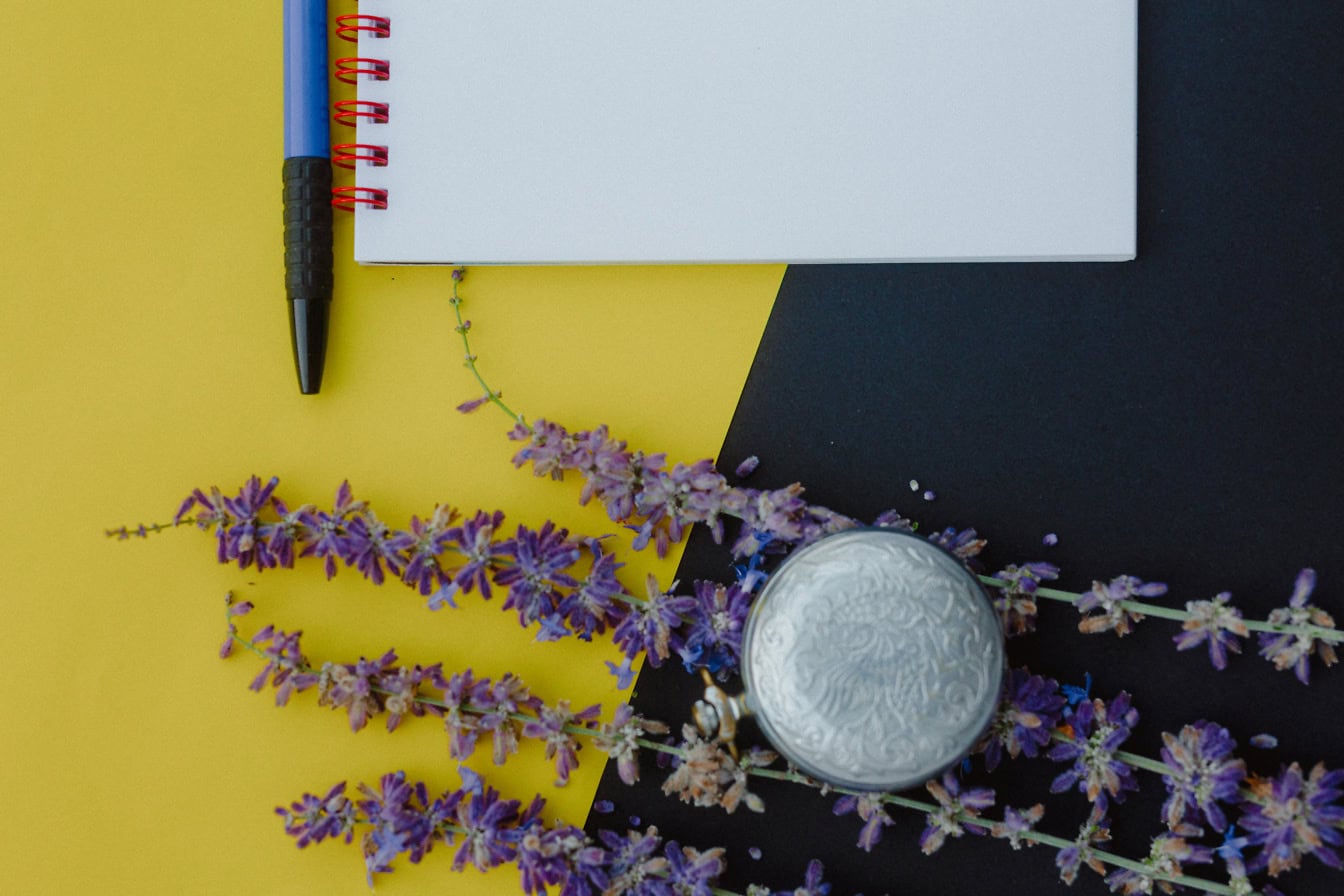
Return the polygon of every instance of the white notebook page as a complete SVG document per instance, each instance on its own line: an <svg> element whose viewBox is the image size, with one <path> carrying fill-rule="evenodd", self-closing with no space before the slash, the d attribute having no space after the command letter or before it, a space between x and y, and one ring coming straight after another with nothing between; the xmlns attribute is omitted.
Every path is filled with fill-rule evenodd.
<svg viewBox="0 0 1344 896"><path fill-rule="evenodd" d="M389 103L388 123L360 123L358 141L388 147L387 167L360 166L357 183L388 191L388 209L357 212L355 258L370 263L576 263L768 261L1117 260L1135 256L1136 7L1132 0L390 0L362 0L360 12L390 18L390 37L361 39L359 55L389 60L390 78L359 83L359 98Z"/></svg>

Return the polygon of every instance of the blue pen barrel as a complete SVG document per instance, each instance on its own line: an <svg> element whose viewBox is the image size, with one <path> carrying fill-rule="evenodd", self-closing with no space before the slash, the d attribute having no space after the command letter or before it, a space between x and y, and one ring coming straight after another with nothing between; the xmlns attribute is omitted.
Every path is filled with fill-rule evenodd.
<svg viewBox="0 0 1344 896"><path fill-rule="evenodd" d="M285 278L295 365L302 394L315 394L320 388L325 357L329 307L333 292L332 178L328 116L328 82L327 5L325 0L284 0L284 157L283 176Z"/></svg>
<svg viewBox="0 0 1344 896"><path fill-rule="evenodd" d="M284 108L285 120L284 157L330 157L328 111L328 81L327 0L284 0Z"/></svg>

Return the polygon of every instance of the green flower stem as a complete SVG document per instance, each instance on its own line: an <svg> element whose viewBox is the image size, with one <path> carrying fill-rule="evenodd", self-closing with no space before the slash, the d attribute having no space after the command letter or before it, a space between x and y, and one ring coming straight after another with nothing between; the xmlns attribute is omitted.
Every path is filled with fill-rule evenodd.
<svg viewBox="0 0 1344 896"><path fill-rule="evenodd" d="M104 533L106 537L122 540L133 537L145 538L149 535L176 528L181 526L194 524L196 521L194 517L185 517L185 518L166 524L159 523L139 524L133 527L126 525L105 529Z"/></svg>
<svg viewBox="0 0 1344 896"><path fill-rule="evenodd" d="M1230 887L1198 878L1163 875L1140 862L1101 850L1091 849L1089 854L1114 867L1135 871L1162 880L1194 887L1219 896L1235 896ZM795 771L750 767L745 770L748 775L821 789L819 782ZM880 794L881 801L907 810L928 814L939 811L941 806L897 794ZM1026 830L1019 835L1023 839L1060 849L1073 845L1073 841L1033 830ZM645 738L636 738L635 742L640 748L668 754L684 759L688 755L683 748ZM1117 757L1133 765L1161 773L1171 771L1163 763L1133 754L1117 752ZM965 813L958 813L954 816L959 822L988 830L996 822ZM268 662L270 658L249 640L231 629L230 636L232 640ZM563 728L566 733L592 738L601 737L602 731L567 723ZM413 701L445 710L455 708L441 700L415 694ZM493 711L465 703L457 709L476 715L486 715ZM536 716L514 711L506 716L512 720L524 723L537 720ZM859 796L865 795L863 791L841 787L831 787L830 792ZM306 660L298 671L311 674L317 671ZM731 891L715 889L716 896L742 896ZM1072 739L1058 732L1054 738L1066 743ZM374 686L374 692L389 696L392 692Z"/></svg>
<svg viewBox="0 0 1344 896"><path fill-rule="evenodd" d="M460 282L462 268L457 268L452 278L452 293L449 301L453 308L457 323L455 330L462 338L465 365L479 383L488 399L512 418L516 423L526 426L526 422L522 416L511 409L502 399L501 393L491 389L484 379L477 366L477 356L472 352L468 332L471 326L462 316L461 308L462 300L458 293L458 283Z"/></svg>
<svg viewBox="0 0 1344 896"><path fill-rule="evenodd" d="M1234 896L1234 891L1227 885L1189 876L1161 874L1143 863L1107 851L1091 848L1086 853L1105 863L1118 868L1134 871L1156 879L1191 887L1222 896ZM932 814L942 809L939 805L893 794L881 794L880 799L884 802L914 811ZM749 774L767 778L818 787L817 783L797 772L754 768L747 770ZM1074 841L1030 829L1019 834L1021 839L1060 849L1074 845ZM996 821L962 812L954 816L958 822L989 830ZM830 791L848 795L862 796L865 792L849 788L831 787Z"/></svg>
<svg viewBox="0 0 1344 896"><path fill-rule="evenodd" d="M1296 625L1273 623L1264 620L1242 619L1242 623L1251 631L1281 634L1299 634L1334 643L1344 642L1344 630L1308 624ZM1117 604L1126 610L1148 616L1182 622L1190 618L1190 613L1183 609L1163 606L1132 600L1122 600ZM1034 596L1076 605L1082 594L1046 587L1037 587ZM988 587L1001 588L1007 587L1009 583L991 576L979 575L979 580Z"/></svg>

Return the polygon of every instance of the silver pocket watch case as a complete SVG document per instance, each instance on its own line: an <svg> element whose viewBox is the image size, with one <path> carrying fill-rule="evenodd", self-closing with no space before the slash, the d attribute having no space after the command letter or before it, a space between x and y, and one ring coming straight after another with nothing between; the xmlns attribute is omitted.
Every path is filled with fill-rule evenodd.
<svg viewBox="0 0 1344 896"><path fill-rule="evenodd" d="M831 534L793 553L767 581L748 618L741 652L745 694L732 698L712 686L694 712L701 728L731 742L739 716L752 715L771 744L800 770L821 781L865 791L896 791L924 782L959 761L979 740L996 711L1005 662L1004 638L998 617L978 580L958 559L924 538L896 530L864 528Z"/></svg>

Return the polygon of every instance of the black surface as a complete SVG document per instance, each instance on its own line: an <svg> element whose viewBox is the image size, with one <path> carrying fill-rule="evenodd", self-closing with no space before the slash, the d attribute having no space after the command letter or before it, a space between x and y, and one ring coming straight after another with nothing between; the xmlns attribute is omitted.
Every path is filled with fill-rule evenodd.
<svg viewBox="0 0 1344 896"><path fill-rule="evenodd" d="M1169 583L1173 607L1229 589L1248 618L1287 603L1298 569L1313 565L1321 577L1314 601L1344 621L1344 427L1340 411L1344 326L1344 3L1143 3L1140 12L1138 261L1119 264L927 265L790 267L721 456L728 467L752 453L763 460L750 485L770 488L801 480L814 502L863 518L895 506L930 530L973 526L989 539L986 566L1046 559L1062 567L1062 584L1075 590L1122 573ZM1038 634L1009 642L1013 661L1075 685L1090 671L1097 697L1130 689L1143 718L1127 749L1156 756L1162 732L1205 717L1230 727L1252 769L1273 773L1286 760L1344 768L1344 668L1325 669L1314 659L1310 688L1256 656L1252 643L1219 674L1202 648L1178 654L1171 643L1177 624L1150 618L1130 637L1080 635L1074 609L1046 605ZM917 848L923 818L902 811L871 855L856 848L857 818L832 816L829 799L789 786L759 788L769 805L765 817L684 806L659 791L664 774L646 763L644 783L624 788L610 771L598 797L616 802L615 815L591 817L591 826L624 825L631 814L687 844L729 846L729 886L797 887L808 858L822 858L838 895L1063 892L1049 847L1013 852L1003 841L963 837L927 858ZM1042 829L1071 838L1087 811L1082 795L1045 793L1059 765L1019 758L988 779L1008 805L1048 804ZM1115 812L1115 850L1137 857L1159 831L1160 780L1143 772L1142 789ZM635 704L647 715L681 723L699 685L677 665L640 677ZM1304 870L1273 881L1290 896L1344 892L1344 875L1308 858ZM698 532L678 577L729 580L728 555ZM1101 879L1085 869L1070 893L1107 893ZM1276 750L1251 750L1246 739L1263 731L1278 736ZM912 477L938 494L930 503L908 489ZM1058 546L1042 547L1047 532L1059 533Z"/></svg>

